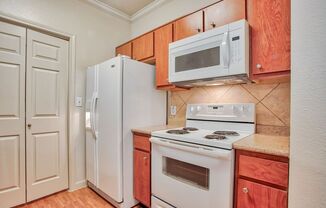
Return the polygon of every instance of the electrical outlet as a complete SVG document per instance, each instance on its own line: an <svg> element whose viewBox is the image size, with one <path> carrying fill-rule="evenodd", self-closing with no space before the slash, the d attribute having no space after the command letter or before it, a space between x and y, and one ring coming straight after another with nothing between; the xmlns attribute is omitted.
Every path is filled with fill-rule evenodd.
<svg viewBox="0 0 326 208"><path fill-rule="evenodd" d="M175 116L177 112L177 107L175 106L170 106L170 112L171 116Z"/></svg>
<svg viewBox="0 0 326 208"><path fill-rule="evenodd" d="M76 97L75 100L75 106L78 107L82 107L82 101L83 101L82 97Z"/></svg>

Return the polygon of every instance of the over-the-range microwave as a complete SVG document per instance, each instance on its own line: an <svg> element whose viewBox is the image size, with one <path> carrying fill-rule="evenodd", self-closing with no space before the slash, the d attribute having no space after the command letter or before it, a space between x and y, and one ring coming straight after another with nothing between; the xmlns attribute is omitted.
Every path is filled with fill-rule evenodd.
<svg viewBox="0 0 326 208"><path fill-rule="evenodd" d="M248 82L249 68L249 34L248 23L244 20L240 20L229 24L174 42L169 45L169 82L170 82L178 86L184 86L188 87L206 85L216 85L228 83L232 84L239 83Z"/></svg>

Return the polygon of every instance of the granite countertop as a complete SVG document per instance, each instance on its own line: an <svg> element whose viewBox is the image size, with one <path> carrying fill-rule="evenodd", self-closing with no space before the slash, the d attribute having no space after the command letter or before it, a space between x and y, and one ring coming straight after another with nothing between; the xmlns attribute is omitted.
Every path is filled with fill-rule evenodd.
<svg viewBox="0 0 326 208"><path fill-rule="evenodd" d="M169 129L173 128L177 128L181 126L171 125L159 125L157 126L152 126L136 128L131 129L132 132L135 133L139 133L144 134L151 135L152 132L156 131Z"/></svg>
<svg viewBox="0 0 326 208"><path fill-rule="evenodd" d="M269 154L278 156L289 157L289 137L283 136L261 135L263 134L253 134L234 143L233 146L235 149L244 150L261 153Z"/></svg>

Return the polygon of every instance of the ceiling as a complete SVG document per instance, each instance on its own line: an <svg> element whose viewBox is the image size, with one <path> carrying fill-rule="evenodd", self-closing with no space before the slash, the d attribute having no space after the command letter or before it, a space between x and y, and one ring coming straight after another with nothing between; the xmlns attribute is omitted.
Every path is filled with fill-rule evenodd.
<svg viewBox="0 0 326 208"><path fill-rule="evenodd" d="M122 12L130 16L134 15L135 13L154 1L155 0L98 0L101 2L108 5L109 6L121 11Z"/></svg>

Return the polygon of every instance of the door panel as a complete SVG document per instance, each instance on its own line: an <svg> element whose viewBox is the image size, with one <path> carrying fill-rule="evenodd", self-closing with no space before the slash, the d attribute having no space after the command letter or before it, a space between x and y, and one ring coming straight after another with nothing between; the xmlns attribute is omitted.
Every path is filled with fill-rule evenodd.
<svg viewBox="0 0 326 208"><path fill-rule="evenodd" d="M169 51L169 43L173 42L173 24L170 24L156 30L155 33L155 46L156 66L156 85L159 86L166 86L171 84L168 81L168 71Z"/></svg>
<svg viewBox="0 0 326 208"><path fill-rule="evenodd" d="M231 23L246 18L246 0L223 0L211 6L207 7L204 11L205 19L204 17L205 25L205 31Z"/></svg>
<svg viewBox="0 0 326 208"><path fill-rule="evenodd" d="M238 180L237 201L237 208L286 208L287 206L287 192L285 191L270 187L256 183L241 179Z"/></svg>
<svg viewBox="0 0 326 208"><path fill-rule="evenodd" d="M147 34L146 34L136 39L132 42L132 58L136 60L143 60L154 56L154 33L152 32Z"/></svg>
<svg viewBox="0 0 326 208"><path fill-rule="evenodd" d="M131 57L132 57L132 42L128 42L130 43L127 43L121 46L116 48L116 55L125 55Z"/></svg>
<svg viewBox="0 0 326 208"><path fill-rule="evenodd" d="M67 103L68 63L68 42L64 40L50 36L31 30L27 30L27 53L26 86L26 123L32 126L26 130L26 137L27 177L27 202L68 188L68 167L67 144Z"/></svg>
<svg viewBox="0 0 326 208"><path fill-rule="evenodd" d="M11 207L25 202L25 61L26 29L6 23L0 21L0 107L0 207Z"/></svg>
<svg viewBox="0 0 326 208"><path fill-rule="evenodd" d="M176 41L193 35L203 32L204 27L203 26L203 11L199 11L182 18L178 20L174 23L174 41Z"/></svg>
<svg viewBox="0 0 326 208"><path fill-rule="evenodd" d="M105 193L112 197L116 202L123 202L122 193L122 73L121 58L116 58L99 65L98 80L98 101L96 109L96 112L98 124L98 145L97 143L98 150L98 187Z"/></svg>
<svg viewBox="0 0 326 208"><path fill-rule="evenodd" d="M248 20L251 30L250 32L251 36L251 70L254 75L276 72L289 71L291 62L290 60L291 54L291 43L290 30L291 32L290 19L291 9L290 4L291 0L262 0L258 1L254 0L247 0L247 8Z"/></svg>
<svg viewBox="0 0 326 208"><path fill-rule="evenodd" d="M150 207L151 191L151 182L150 184L151 179L150 174L151 174L150 169L150 153L137 150L134 150L134 197L143 204L147 206L148 207Z"/></svg>

